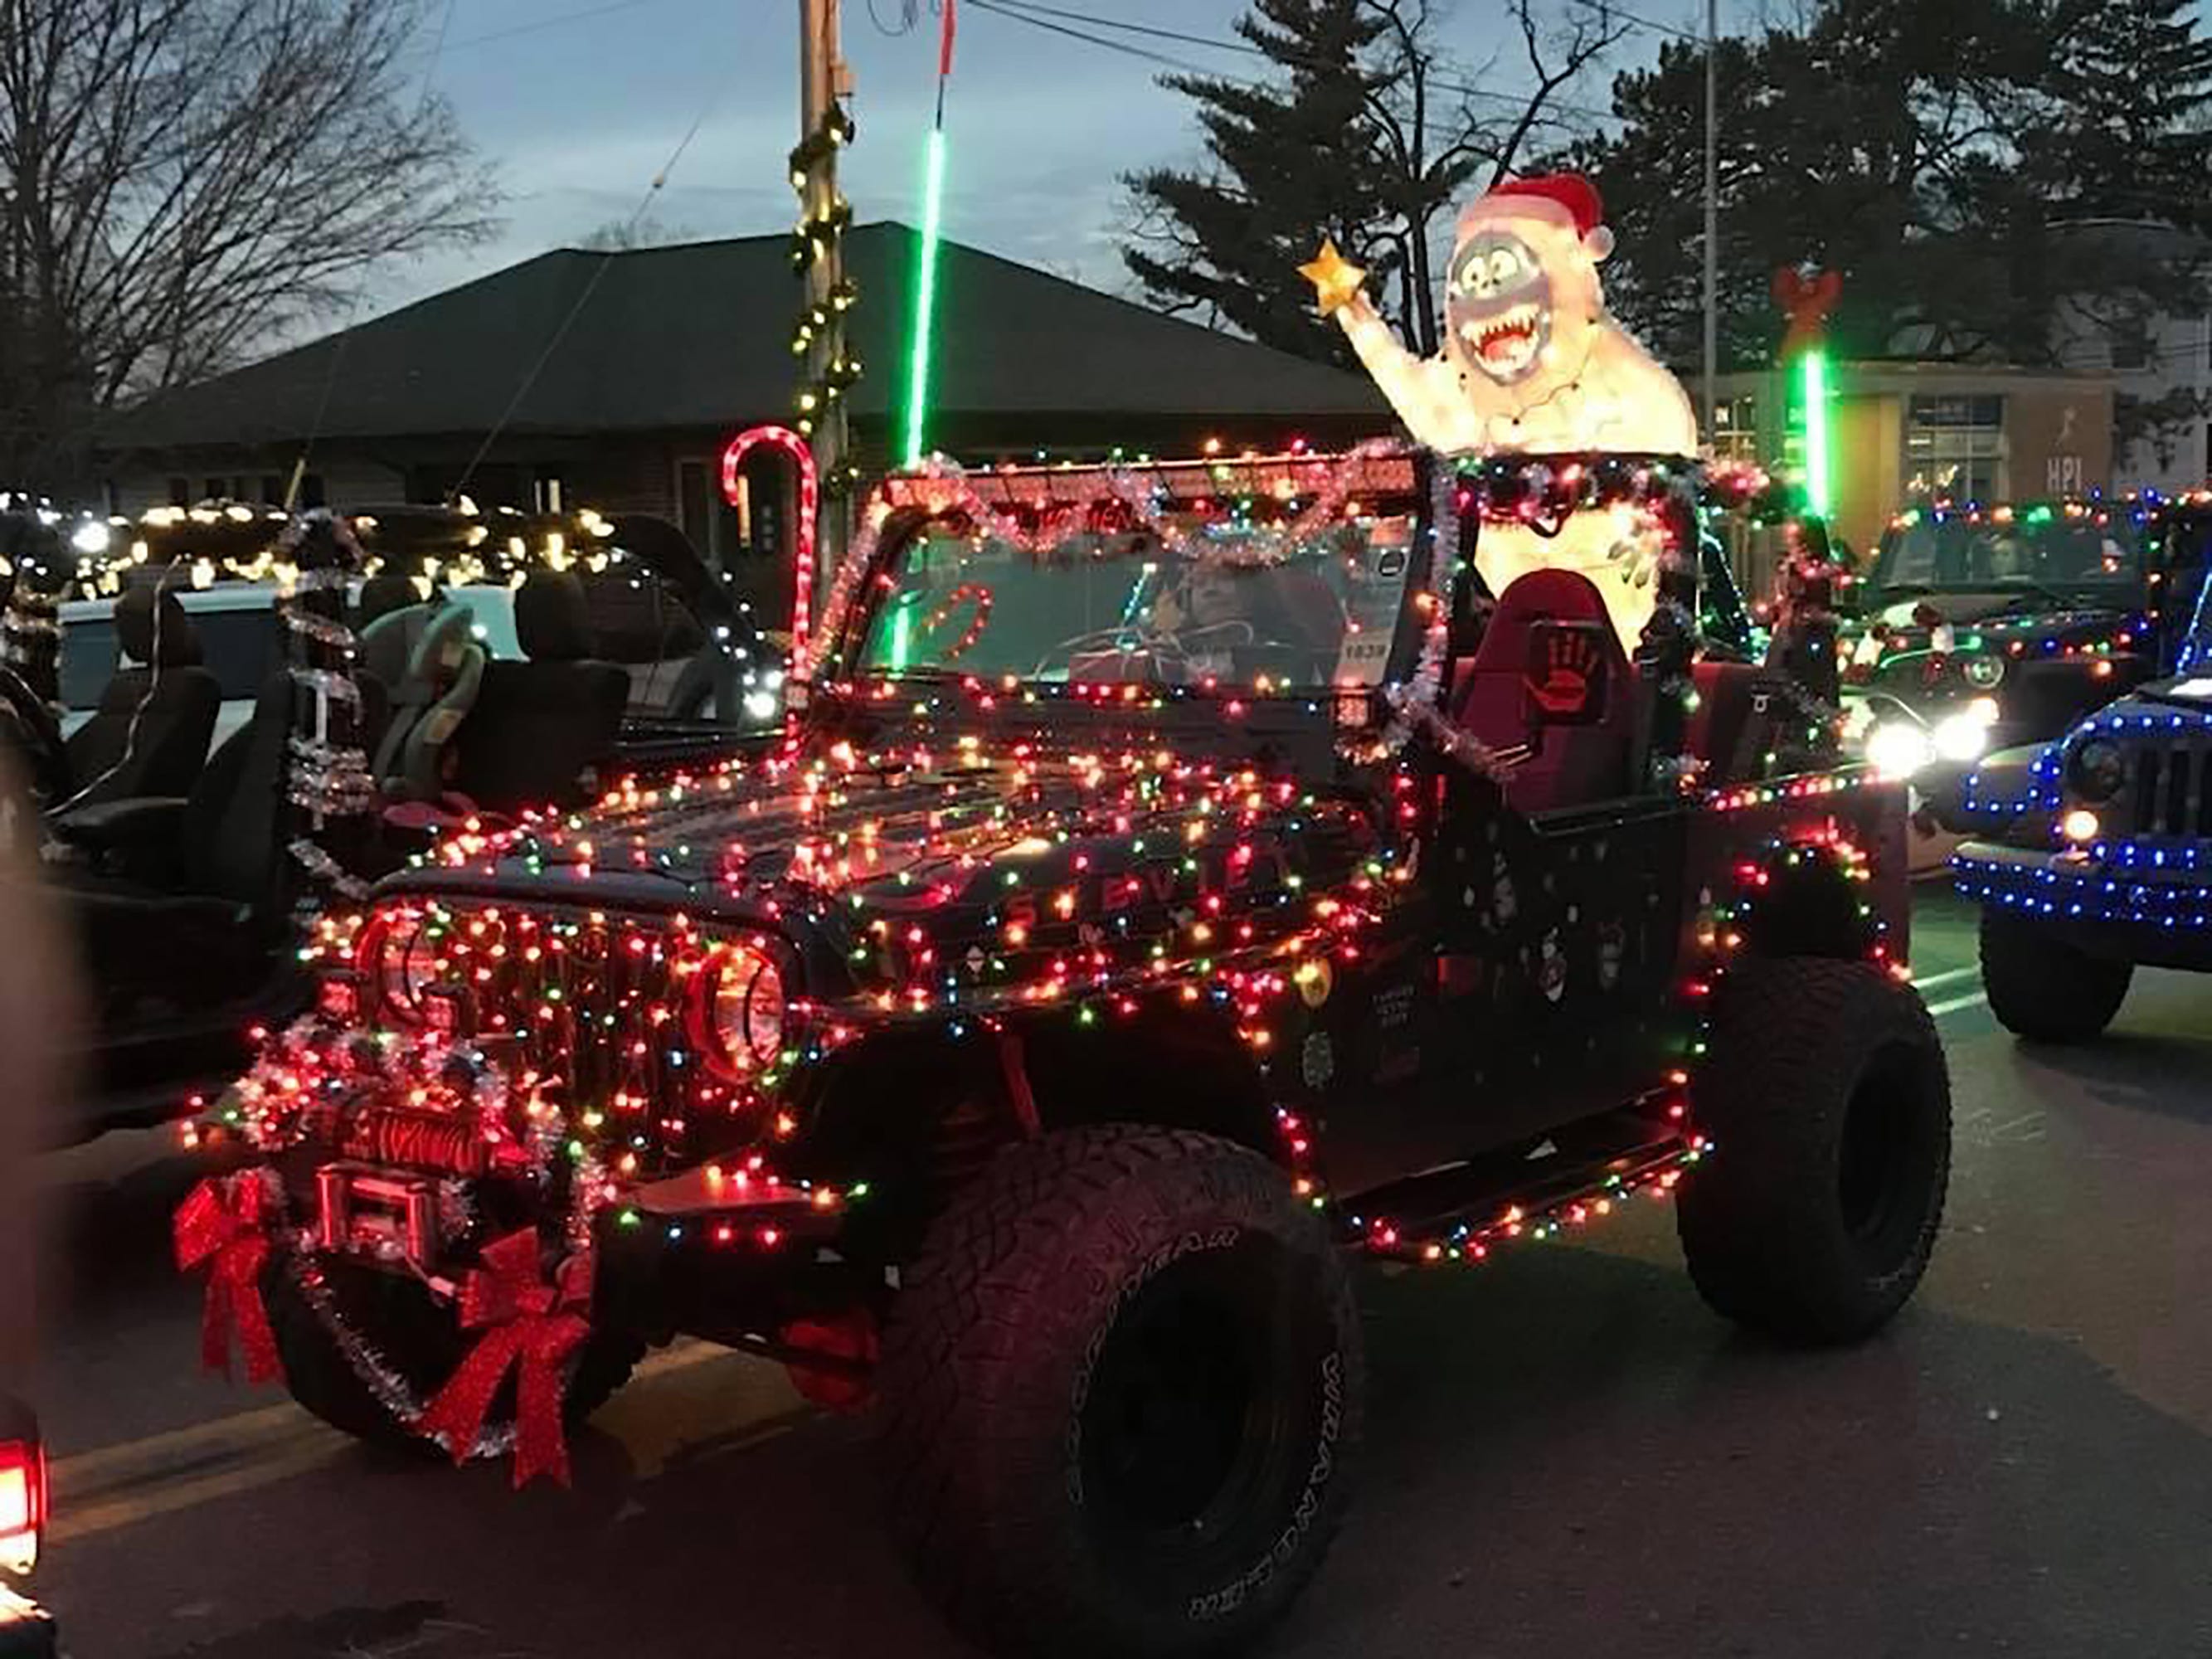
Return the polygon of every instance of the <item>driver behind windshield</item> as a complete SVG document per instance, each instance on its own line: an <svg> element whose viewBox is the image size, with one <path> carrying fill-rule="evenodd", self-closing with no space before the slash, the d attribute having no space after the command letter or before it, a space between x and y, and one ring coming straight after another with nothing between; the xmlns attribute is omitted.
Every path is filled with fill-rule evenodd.
<svg viewBox="0 0 2212 1659"><path fill-rule="evenodd" d="M1188 563L1181 580L1164 592L1152 609L1151 620L1156 633L1174 646L1187 680L1251 683L1261 678L1299 685L1327 684L1346 628L1343 605L1317 572L1287 565L1268 568L1200 559Z"/></svg>

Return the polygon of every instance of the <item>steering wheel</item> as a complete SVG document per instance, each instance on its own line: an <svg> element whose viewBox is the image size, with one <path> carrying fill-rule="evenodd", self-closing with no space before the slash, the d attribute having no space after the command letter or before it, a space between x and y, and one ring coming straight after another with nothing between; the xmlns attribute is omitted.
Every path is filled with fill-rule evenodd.
<svg viewBox="0 0 2212 1659"><path fill-rule="evenodd" d="M0 666L0 740L16 754L33 799L41 808L66 794L68 784L66 756L60 729L51 711L15 671Z"/></svg>

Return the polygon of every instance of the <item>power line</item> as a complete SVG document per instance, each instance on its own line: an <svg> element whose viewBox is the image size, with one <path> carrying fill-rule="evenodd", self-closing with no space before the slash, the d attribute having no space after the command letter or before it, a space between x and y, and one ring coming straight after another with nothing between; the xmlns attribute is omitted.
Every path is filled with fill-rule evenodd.
<svg viewBox="0 0 2212 1659"><path fill-rule="evenodd" d="M536 20L453 40L440 40L440 49L447 52L501 41L574 22L582 21L662 3L662 0L608 0L608 3Z"/></svg>
<svg viewBox="0 0 2212 1659"><path fill-rule="evenodd" d="M1662 23L1626 9L1606 0L1575 0L1584 9L1595 10L1655 33L1670 36L1702 46L1705 44L1705 35L1700 31Z"/></svg>
<svg viewBox="0 0 2212 1659"><path fill-rule="evenodd" d="M585 286L522 378L507 404L469 462L453 493L457 496L465 492L474 474L511 421L601 283L618 250L610 246L595 267ZM710 94L662 167L655 173L626 224L632 233L642 222L653 201L721 100L725 89L720 86Z"/></svg>
<svg viewBox="0 0 2212 1659"><path fill-rule="evenodd" d="M1327 60L1308 58L1282 58L1250 42L1199 34L1077 11L1034 0L970 0L977 8L1132 55L1148 58L1193 74L1215 74L1200 65L1079 33L1044 21L1048 18L1185 44L1309 68L1339 68ZM1437 89L1521 107L1528 104L1527 97L1449 77L1434 77L1430 83ZM1547 101L1554 107L1599 119L1610 118L1610 112L1555 99Z"/></svg>

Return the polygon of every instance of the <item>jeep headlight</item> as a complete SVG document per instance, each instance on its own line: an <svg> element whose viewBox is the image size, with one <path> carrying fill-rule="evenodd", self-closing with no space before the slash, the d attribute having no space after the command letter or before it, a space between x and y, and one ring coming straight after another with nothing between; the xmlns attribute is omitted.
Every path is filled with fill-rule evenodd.
<svg viewBox="0 0 2212 1659"><path fill-rule="evenodd" d="M417 915L403 912L376 918L365 930L357 951L356 968L373 990L376 1017L384 1022L415 1025L425 1018L419 998L439 977L438 949L423 920Z"/></svg>
<svg viewBox="0 0 2212 1659"><path fill-rule="evenodd" d="M2110 741L2098 738L2084 744L2074 751L2067 763L2067 783L2074 794L2087 802L2103 803L2118 795L2125 779L2125 757L2119 747Z"/></svg>
<svg viewBox="0 0 2212 1659"><path fill-rule="evenodd" d="M1935 755L1947 761L1966 763L1978 760L1988 749L1991 730L2000 713L1993 699L1976 698L1963 709L1946 717L1935 726L1930 738Z"/></svg>
<svg viewBox="0 0 2212 1659"><path fill-rule="evenodd" d="M782 1044L786 1016L786 997L781 970L765 951L751 944L735 944L719 950L702 964L696 980L690 1023L693 1042L710 1069L731 1080L746 1078L772 1064Z"/></svg>
<svg viewBox="0 0 2212 1659"><path fill-rule="evenodd" d="M1929 763L1936 753L1929 734L1920 725L1908 720L1895 719L1877 722L1868 736L1865 750L1867 761L1884 777L1908 779Z"/></svg>
<svg viewBox="0 0 2212 1659"><path fill-rule="evenodd" d="M1980 691L1991 690L2002 682L2007 671L2007 664L2003 656L1990 653L1979 653L1966 657L1960 664L1962 676L1969 685Z"/></svg>

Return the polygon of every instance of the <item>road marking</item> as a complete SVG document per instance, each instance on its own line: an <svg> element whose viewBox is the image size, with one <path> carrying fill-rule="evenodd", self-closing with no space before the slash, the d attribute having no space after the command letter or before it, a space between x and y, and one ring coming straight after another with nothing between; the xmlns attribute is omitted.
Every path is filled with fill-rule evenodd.
<svg viewBox="0 0 2212 1659"><path fill-rule="evenodd" d="M1916 988L1923 992L1966 978L1977 973L1978 969L1976 963L1960 967L1927 975L1916 975L1911 981Z"/></svg>
<svg viewBox="0 0 2212 1659"><path fill-rule="evenodd" d="M56 1541L85 1537L295 1478L333 1461L353 1446L352 1439L286 1401L57 1459L52 1465L53 1516L49 1535ZM811 1412L793 1413L747 1397L745 1404L761 1415L727 1425L728 1439L712 1442L709 1455L738 1451L787 1431ZM630 1387L641 1385L718 1359L739 1358L732 1349L684 1339L647 1357L636 1368ZM672 1449L656 1446L641 1463L641 1475L656 1473Z"/></svg>
<svg viewBox="0 0 2212 1659"><path fill-rule="evenodd" d="M1946 1015L1985 1003L1987 1000L1986 992L1978 990L1966 995L1944 1000L1933 1005L1928 1009L1931 1018L1940 1018Z"/></svg>

